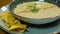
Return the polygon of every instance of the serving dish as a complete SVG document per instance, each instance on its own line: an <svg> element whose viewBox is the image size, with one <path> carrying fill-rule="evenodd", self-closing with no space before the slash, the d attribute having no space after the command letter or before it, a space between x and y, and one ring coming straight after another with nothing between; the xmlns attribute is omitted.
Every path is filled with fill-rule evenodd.
<svg viewBox="0 0 60 34"><path fill-rule="evenodd" d="M28 18L17 15L13 13L14 9L15 7L16 9L16 6L22 3L27 2L37 1L40 2L46 2L54 4L58 6L59 7L58 3L60 3L56 0L17 0L15 1L10 4L9 10L14 16L23 21L28 23L35 24L44 24L52 22L60 18L60 15L52 18L48 18L36 19Z"/></svg>

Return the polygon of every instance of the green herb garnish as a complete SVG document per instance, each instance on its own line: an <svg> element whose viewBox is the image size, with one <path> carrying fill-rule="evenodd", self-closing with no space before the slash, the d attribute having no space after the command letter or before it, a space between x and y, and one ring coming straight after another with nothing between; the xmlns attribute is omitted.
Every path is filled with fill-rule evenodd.
<svg viewBox="0 0 60 34"><path fill-rule="evenodd" d="M38 8L35 3L33 4L32 4L27 7L31 12L36 13L38 12Z"/></svg>

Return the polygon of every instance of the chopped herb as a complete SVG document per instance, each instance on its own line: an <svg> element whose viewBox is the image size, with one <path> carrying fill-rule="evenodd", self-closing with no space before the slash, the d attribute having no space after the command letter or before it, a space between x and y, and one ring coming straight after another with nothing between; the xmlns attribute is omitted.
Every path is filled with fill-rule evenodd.
<svg viewBox="0 0 60 34"><path fill-rule="evenodd" d="M34 3L36 4L32 4L27 7L31 12L36 13L38 12L38 7L36 5L38 4Z"/></svg>

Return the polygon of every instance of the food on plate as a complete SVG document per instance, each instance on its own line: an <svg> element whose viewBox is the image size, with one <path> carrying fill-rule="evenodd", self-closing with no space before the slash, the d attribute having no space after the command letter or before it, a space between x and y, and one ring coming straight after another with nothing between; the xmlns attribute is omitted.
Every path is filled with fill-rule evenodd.
<svg viewBox="0 0 60 34"><path fill-rule="evenodd" d="M11 23L12 25L14 23L15 17L9 12L3 12L2 17L2 19L4 19L8 25L9 27ZM12 22L13 22L13 23L12 24Z"/></svg>
<svg viewBox="0 0 60 34"><path fill-rule="evenodd" d="M27 25L22 24L18 21L20 20L15 19L17 20L14 21L15 23L11 25L10 30L16 30L20 32L24 32L26 30L24 29L28 29L26 27Z"/></svg>
<svg viewBox="0 0 60 34"><path fill-rule="evenodd" d="M19 23L15 24L10 27L11 32L13 30L15 30L20 32L24 32L25 30L26 28L27 30L26 25L18 25Z"/></svg>
<svg viewBox="0 0 60 34"><path fill-rule="evenodd" d="M21 24L21 22L13 16L14 15L9 12L3 12L2 17L2 18L6 23L6 24L9 28L10 31L14 30L13 31L15 30L21 32L25 32L26 28L27 30L27 25L23 24Z"/></svg>
<svg viewBox="0 0 60 34"><path fill-rule="evenodd" d="M34 1L36 2L28 2L17 5L15 9L14 7L14 12L13 10L14 14L24 17L29 18L39 19L44 18L46 18L55 17L60 15L60 8L57 6L53 4L46 2L40 2Z"/></svg>

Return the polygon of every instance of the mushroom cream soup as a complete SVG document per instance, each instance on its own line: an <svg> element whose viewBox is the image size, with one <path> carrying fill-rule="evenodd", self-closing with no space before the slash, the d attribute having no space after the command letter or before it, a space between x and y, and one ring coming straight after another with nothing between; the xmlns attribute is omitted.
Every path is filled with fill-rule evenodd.
<svg viewBox="0 0 60 34"><path fill-rule="evenodd" d="M32 18L37 19L46 18L55 17L60 15L60 8L53 4L52 4L45 2L25 2L27 3L23 3L18 5L17 6L14 10L14 13L17 15L28 18Z"/></svg>

